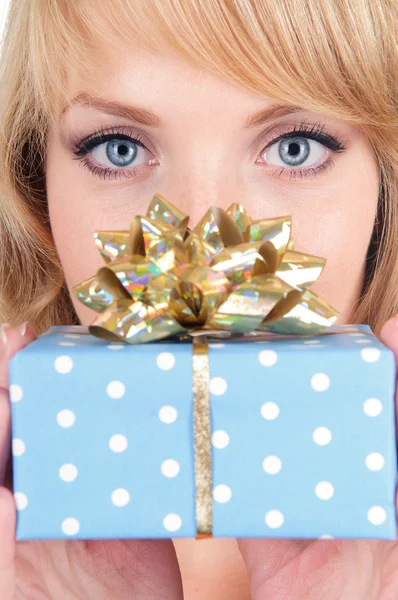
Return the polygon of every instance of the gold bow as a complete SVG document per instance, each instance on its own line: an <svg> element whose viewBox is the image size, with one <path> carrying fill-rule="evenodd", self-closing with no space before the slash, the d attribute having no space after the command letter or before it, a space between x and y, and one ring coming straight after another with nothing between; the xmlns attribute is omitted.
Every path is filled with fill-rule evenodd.
<svg viewBox="0 0 398 600"><path fill-rule="evenodd" d="M234 334L245 334L255 331L295 334L317 333L333 324L339 313L309 289L321 274L326 259L296 252L291 237L291 217L285 217L253 221L241 205L233 204L226 210L211 206L193 230L188 229L188 217L157 193L152 199L146 216L134 216L129 231L99 231L94 234L95 243L107 265L99 269L96 275L76 286L73 290L79 301L100 314L89 327L91 334L110 340L123 340L129 343L139 343L196 332L224 331Z"/></svg>
<svg viewBox="0 0 398 600"><path fill-rule="evenodd" d="M291 237L291 217L285 217L253 221L241 205L233 204L225 211L212 206L192 231L188 227L188 217L157 193L152 199L146 216L136 216L131 223L129 231L100 231L95 233L95 242L107 265L98 270L97 275L76 286L73 291L81 302L100 314L89 327L90 333L104 339L125 341L132 344L188 334L193 338L192 367L197 539L212 537L212 485L211 424L207 335L234 335L248 337L255 332L269 332L287 334L315 334L332 325L339 313L308 289L321 273L325 263L325 259L296 252Z"/></svg>

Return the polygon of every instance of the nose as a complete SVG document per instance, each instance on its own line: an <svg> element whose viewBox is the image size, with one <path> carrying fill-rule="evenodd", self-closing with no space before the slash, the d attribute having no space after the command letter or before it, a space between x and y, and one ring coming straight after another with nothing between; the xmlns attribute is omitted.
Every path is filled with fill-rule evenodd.
<svg viewBox="0 0 398 600"><path fill-rule="evenodd" d="M207 156L202 159L197 155L191 154L172 169L169 176L165 177L156 192L176 206L183 212L189 216L189 223L190 229L199 221L210 206L215 205L226 210L233 202L243 203L243 187L238 183L237 171L223 155L223 160L218 160L213 152L209 157L209 151Z"/></svg>
<svg viewBox="0 0 398 600"><path fill-rule="evenodd" d="M210 190L194 188L181 191L173 189L167 192L163 192L162 196L171 202L183 212L189 216L189 227L192 229L199 221L211 206L217 206L224 209L228 208L232 202L238 201L238 194L234 200L231 195L222 190Z"/></svg>

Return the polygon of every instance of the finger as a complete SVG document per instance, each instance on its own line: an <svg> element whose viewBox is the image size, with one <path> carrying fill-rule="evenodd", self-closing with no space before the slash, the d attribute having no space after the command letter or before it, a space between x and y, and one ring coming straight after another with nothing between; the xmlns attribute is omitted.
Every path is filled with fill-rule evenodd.
<svg viewBox="0 0 398 600"><path fill-rule="evenodd" d="M8 361L14 356L16 352L24 347L34 340L37 337L33 329L30 324L24 323L18 328L13 328L2 325L0 336L0 341L2 345L2 350L0 354L2 358L0 366L0 388L8 388Z"/></svg>
<svg viewBox="0 0 398 600"><path fill-rule="evenodd" d="M394 352L397 367L396 372L397 380L398 382L398 319L397 317L390 319L383 325L380 334L380 338L382 342ZM395 419L396 431L398 431L398 384L396 388L395 401L396 408L395 415ZM396 500L396 509L398 513L398 488L395 500Z"/></svg>
<svg viewBox="0 0 398 600"><path fill-rule="evenodd" d="M395 356L396 366L397 364L396 375L398 379L398 318L393 318L386 321L383 326L380 333L380 340L391 350L392 350ZM398 387L397 385L395 397L395 403L398 407ZM396 410L396 416L395 414L396 422L396 426L398 431L398 410Z"/></svg>
<svg viewBox="0 0 398 600"><path fill-rule="evenodd" d="M381 341L393 351L396 359L398 363L398 318L396 317L386 321L383 326L380 333L380 337Z"/></svg>
<svg viewBox="0 0 398 600"><path fill-rule="evenodd" d="M8 391L4 388L0 388L0 485L3 485L5 476L7 461L9 456L11 431L10 424L10 407Z"/></svg>
<svg viewBox="0 0 398 600"><path fill-rule="evenodd" d="M8 465L9 475L11 470L10 451L11 426L10 421L10 407L8 389L8 360L13 357L17 351L21 349L36 338L34 330L28 323L24 323L18 328L14 329L3 324L0 333L0 345L1 343L0 356L1 360L0 367L0 485L3 485L6 470ZM7 481L8 488L11 481Z"/></svg>
<svg viewBox="0 0 398 600"><path fill-rule="evenodd" d="M14 561L15 557L15 516L16 512L14 499L11 492L4 488L0 488L0 581L0 598L3 600L13 600L15 596L15 565Z"/></svg>

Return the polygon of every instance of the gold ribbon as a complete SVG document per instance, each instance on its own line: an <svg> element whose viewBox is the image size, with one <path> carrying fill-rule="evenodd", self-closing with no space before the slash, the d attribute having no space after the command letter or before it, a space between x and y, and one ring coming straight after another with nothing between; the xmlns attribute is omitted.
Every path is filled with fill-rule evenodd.
<svg viewBox="0 0 398 600"><path fill-rule="evenodd" d="M188 228L189 217L157 193L152 199L146 215L134 217L128 231L99 231L94 234L95 243L106 264L96 275L76 286L73 290L79 300L99 314L89 327L89 333L104 339L137 344L172 337L192 337L193 345L192 362L197 538L212 537L212 482L211 417L209 397L209 367L207 339L209 335L238 337L250 340L266 333L298 336L325 333L336 320L338 312L309 289L324 269L325 259L294 251L294 243L291 237L291 217L285 217L253 221L242 205L232 204L226 211L212 206L192 230Z"/></svg>
<svg viewBox="0 0 398 600"><path fill-rule="evenodd" d="M188 226L189 217L158 194L153 197L145 216L135 216L128 231L99 231L94 234L95 242L106 264L96 275L76 286L73 290L79 300L99 314L90 326L91 334L110 340L121 340L131 343L141 343L198 331L216 330L242 334L258 331L269 331L286 334L317 333L333 324L339 313L309 289L324 269L325 259L293 251L294 243L291 237L291 217L283 217L253 221L241 205L233 204L225 211L217 207L211 207L191 232Z"/></svg>
<svg viewBox="0 0 398 600"><path fill-rule="evenodd" d="M193 338L192 368L193 366L193 396L195 469L196 503L196 517L197 539L212 537L212 465L211 442L211 420L209 390L209 365L207 337L203 335Z"/></svg>

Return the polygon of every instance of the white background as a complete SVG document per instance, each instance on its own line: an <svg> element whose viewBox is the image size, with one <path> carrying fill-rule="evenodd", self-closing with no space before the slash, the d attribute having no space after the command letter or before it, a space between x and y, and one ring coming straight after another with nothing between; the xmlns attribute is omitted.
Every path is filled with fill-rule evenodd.
<svg viewBox="0 0 398 600"><path fill-rule="evenodd" d="M9 0L0 0L0 37L2 36L5 18L9 3Z"/></svg>

